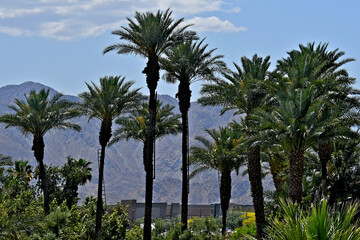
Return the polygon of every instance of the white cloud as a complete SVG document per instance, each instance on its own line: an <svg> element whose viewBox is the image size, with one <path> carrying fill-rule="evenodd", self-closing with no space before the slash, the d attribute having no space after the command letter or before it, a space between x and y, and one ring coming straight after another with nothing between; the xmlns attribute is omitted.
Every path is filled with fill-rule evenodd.
<svg viewBox="0 0 360 240"><path fill-rule="evenodd" d="M7 34L11 36L20 36L26 33L22 30L18 28L4 26L0 26L0 32L3 33Z"/></svg>
<svg viewBox="0 0 360 240"><path fill-rule="evenodd" d="M242 31L244 28L235 26L228 20L223 21L216 17L204 18L200 17L202 13L215 13L224 14L224 12L239 12L241 9L229 0L140 0L136 1L130 0L1 0L0 7L0 32L14 36L27 35L34 35L51 38L63 41L69 41L88 37L97 36L107 31L115 29L126 23L126 17L132 17L135 11L143 12L146 11L156 11L160 9L164 10L170 7L175 18L190 16L196 16L186 22L190 23L195 23L197 31L213 31L217 32L221 31L230 32Z"/></svg>
<svg viewBox="0 0 360 240"><path fill-rule="evenodd" d="M37 14L42 12L42 10L41 8L23 9L11 9L1 8L0 11L0 19L12 18L21 17L25 15Z"/></svg>
<svg viewBox="0 0 360 240"><path fill-rule="evenodd" d="M217 17L213 16L211 17L203 18L199 17L195 17L184 22L186 24L193 24L192 28L197 31L200 32L233 32L246 31L246 27L237 27L227 20L222 20Z"/></svg>

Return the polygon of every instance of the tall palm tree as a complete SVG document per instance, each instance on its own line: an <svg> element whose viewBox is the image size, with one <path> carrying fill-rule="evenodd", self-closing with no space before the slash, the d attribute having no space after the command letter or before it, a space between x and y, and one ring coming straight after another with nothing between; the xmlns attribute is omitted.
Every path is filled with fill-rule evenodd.
<svg viewBox="0 0 360 240"><path fill-rule="evenodd" d="M25 137L31 134L33 137L33 143L32 148L35 157L39 165L41 183L44 196L44 208L45 214L49 214L49 198L47 186L46 175L43 159L44 159L44 150L45 146L43 136L52 129L70 129L78 131L81 130L80 126L68 121L68 120L78 116L78 111L73 108L73 103L61 98L63 95L58 93L51 97L49 97L49 90L42 89L38 92L32 91L26 96L25 94L25 100L15 99L15 105L8 106L16 113L12 114L7 114L0 116L0 122L5 123L7 128L12 127L18 128Z"/></svg>
<svg viewBox="0 0 360 240"><path fill-rule="evenodd" d="M222 234L226 234L226 225L227 213L231 196L231 174L234 170L238 175L239 169L245 162L246 158L241 148L242 134L237 131L235 131L229 127L220 128L217 130L205 130L211 138L211 141L203 137L195 137L203 146L191 146L191 164L196 166L195 170L191 173L191 177L193 177L199 173L211 169L216 170L221 174L220 185L220 197L222 213Z"/></svg>
<svg viewBox="0 0 360 240"><path fill-rule="evenodd" d="M91 172L93 168L90 167L91 163L81 158L77 160L68 156L66 164L62 167L62 176L64 177L65 181L63 192L64 192L64 196L67 201L67 205L70 210L74 203L75 205L78 200L78 185L84 185L93 178Z"/></svg>
<svg viewBox="0 0 360 240"><path fill-rule="evenodd" d="M160 58L160 67L167 72L162 76L167 82L174 83L179 80L178 91L176 96L179 100L179 107L182 118L182 209L181 218L183 231L187 229L188 205L188 158L189 152L188 139L189 135L188 118L188 112L190 107L191 95L190 84L195 81L200 80L209 80L215 78L215 73L225 68L225 63L220 60L223 56L220 55L212 56L212 54L216 49L206 51L207 45L202 46L203 40L197 43L192 41L188 41L168 49L165 53L165 58Z"/></svg>
<svg viewBox="0 0 360 240"><path fill-rule="evenodd" d="M140 107L131 112L129 116L117 118L116 123L121 126L115 130L113 138L110 143L111 145L119 141L124 139L129 140L131 138L144 143L143 150L143 163L146 168L146 161L147 131L147 127L149 123L149 116L148 103L143 103ZM181 130L181 124L179 120L180 116L179 114L174 114L173 111L174 107L168 104L163 106L161 101L157 101L156 119L155 132L155 140L163 137L170 134L174 135L178 134Z"/></svg>
<svg viewBox="0 0 360 240"><path fill-rule="evenodd" d="M103 210L102 192L104 173L105 149L112 135L112 123L114 119L118 117L123 113L129 111L137 105L141 99L141 95L138 91L139 89L132 90L130 89L135 82L125 82L125 78L120 76L110 76L106 77L100 78L100 85L86 83L89 92L80 93L79 96L82 100L81 106L84 115L88 115L89 120L93 118L99 119L101 121L101 125L99 135L99 141L101 148L99 171L98 194L97 200L96 221L96 239L101 240L101 223Z"/></svg>
<svg viewBox="0 0 360 240"><path fill-rule="evenodd" d="M159 11L155 14L151 12L141 13L135 12L135 20L127 18L129 23L128 27L123 27L119 30L114 30L111 34L119 35L121 39L128 43L120 43L111 45L105 48L103 52L104 54L110 51L116 50L118 54L134 54L147 58L147 64L142 73L146 74L146 82L150 93L149 100L149 107L150 119L147 132L148 144L146 152L147 156L147 162L145 167L146 175L145 211L144 228L144 240L151 240L151 223L152 201L153 177L153 165L152 160L155 130L156 100L156 90L159 77L160 66L159 65L159 57L169 48L187 39L195 38L195 32L185 31L190 25L180 26L184 19L175 20L171 17L171 12L168 8L165 12Z"/></svg>
<svg viewBox="0 0 360 240"><path fill-rule="evenodd" d="M242 67L234 63L236 71L225 74L227 81L220 79L208 84L204 84L201 92L202 96L198 101L204 105L219 105L223 107L221 114L229 110L235 110L234 114L246 114L244 121L247 137L249 137L255 134L257 125L250 121L249 117L255 110L263 105L266 94L266 92L261 83L265 81L268 77L268 69L270 65L270 57L263 58L259 57L255 54L252 59L245 57L241 58ZM260 145L249 145L247 150L248 166L248 172L256 218L257 237L261 239L264 235L264 228L266 223L265 218L261 168Z"/></svg>

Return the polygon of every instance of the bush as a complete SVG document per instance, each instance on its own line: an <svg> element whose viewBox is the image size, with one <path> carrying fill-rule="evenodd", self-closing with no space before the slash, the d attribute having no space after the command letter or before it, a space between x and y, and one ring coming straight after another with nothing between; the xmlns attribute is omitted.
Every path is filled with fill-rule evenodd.
<svg viewBox="0 0 360 240"><path fill-rule="evenodd" d="M276 218L271 221L267 230L269 240L270 239L283 240L308 239L325 240L329 239L352 240L360 239L360 229L357 221L354 222L354 217L359 208L358 203L344 205L339 208L331 208L327 206L327 201L324 201L317 206L312 206L311 208L303 210L298 205L281 200L281 204L283 211L282 218Z"/></svg>
<svg viewBox="0 0 360 240"><path fill-rule="evenodd" d="M251 213L246 213L241 215L242 225L242 227L236 228L232 234L230 238L231 239L247 239L251 236L255 237L256 235L256 230L255 213L253 212L249 212Z"/></svg>

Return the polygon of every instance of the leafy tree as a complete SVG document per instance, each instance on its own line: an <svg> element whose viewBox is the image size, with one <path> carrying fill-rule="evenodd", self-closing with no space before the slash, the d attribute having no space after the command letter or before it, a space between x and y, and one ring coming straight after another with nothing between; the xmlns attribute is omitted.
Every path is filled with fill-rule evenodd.
<svg viewBox="0 0 360 240"><path fill-rule="evenodd" d="M191 173L191 177L192 177L201 172L211 169L217 170L221 174L220 185L220 198L222 213L222 234L225 234L226 228L226 221L227 213L231 196L231 174L234 170L238 174L240 166L244 164L245 158L241 151L241 145L242 137L240 133L227 127L216 130L206 130L212 139L210 141L203 137L195 137L203 146L195 146L191 147L191 163L196 166L195 170Z"/></svg>
<svg viewBox="0 0 360 240"><path fill-rule="evenodd" d="M92 85L86 83L89 92L80 93L79 96L82 100L81 106L84 115L88 115L90 119L95 118L101 120L101 126L99 134L99 141L101 149L99 172L98 194L97 201L96 224L96 239L101 239L101 224L103 209L102 189L104 176L104 171L105 149L112 135L112 121L123 113L128 111L138 104L141 98L139 89L131 90L130 89L135 82L125 82L125 77L115 76L106 77L100 78L100 84L99 86L92 82Z"/></svg>
<svg viewBox="0 0 360 240"><path fill-rule="evenodd" d="M124 43L120 43L111 45L105 48L103 53L116 50L118 54L134 54L147 58L147 64L142 73L146 74L146 82L150 93L149 100L149 107L150 119L147 132L147 145L146 156L147 162L145 166L146 176L145 210L144 233L144 240L150 240L151 236L151 220L152 202L153 174L153 166L152 161L155 132L156 98L156 90L159 77L159 57L170 47L180 43L185 40L195 38L195 33L190 31L186 31L189 25L180 26L184 19L174 20L171 16L171 12L168 8L165 12L159 11L155 14L151 12L141 13L135 12L135 20L127 18L129 23L128 27L123 27L119 30L114 30L111 34L119 35L121 40L127 41Z"/></svg>
<svg viewBox="0 0 360 240"><path fill-rule="evenodd" d="M215 78L215 73L225 68L225 63L220 60L223 56L220 55L212 56L212 54L216 49L208 51L206 49L208 45L207 44L202 46L203 40L197 43L192 41L188 41L180 44L168 49L165 53L165 58L160 59L161 68L167 72L162 76L167 82L174 83L179 81L178 90L176 96L179 100L179 107L182 118L182 206L181 210L182 222L183 225L182 230L187 230L188 201L188 155L189 150L188 141L189 134L188 119L188 112L190 107L191 95L190 84L195 81L200 80L207 80Z"/></svg>
<svg viewBox="0 0 360 240"><path fill-rule="evenodd" d="M201 92L202 96L198 101L204 105L219 105L223 107L221 114L230 110L235 110L234 114L246 114L244 123L246 131L247 138L257 134L259 125L250 120L250 115L254 113L256 109L263 106L267 93L262 83L269 77L268 69L270 65L270 57L263 58L259 57L255 54L252 59L245 57L241 58L242 67L234 63L236 71L231 71L225 75L226 80L219 79L208 84L204 84ZM249 144L247 151L248 165L248 172L251 188L251 193L255 210L256 218L257 234L260 239L263 235L263 230L266 224L264 210L264 204L261 167L260 149L259 142L255 142L258 144Z"/></svg>
<svg viewBox="0 0 360 240"><path fill-rule="evenodd" d="M57 203L61 204L63 201L63 194L62 189L63 179L61 175L61 168L57 166L53 166L53 165L48 166L44 164L44 167L47 174L46 173L46 178L48 189L49 199L50 203L54 201L54 199ZM39 179L40 172L39 167L36 167L34 175L35 179ZM37 185L38 189L41 189L41 181L38 181L36 185Z"/></svg>
<svg viewBox="0 0 360 240"><path fill-rule="evenodd" d="M32 148L35 157L39 165L42 188L44 196L44 206L45 214L49 214L49 198L46 179L46 174L43 161L45 144L43 139L45 134L52 129L70 129L80 131L80 126L68 121L68 120L78 116L78 111L73 108L72 109L73 103L61 98L63 95L58 93L50 98L49 95L49 90L42 89L38 92L32 91L26 96L25 94L25 101L23 100L15 99L15 104L8 107L16 112L12 114L7 114L0 116L0 122L5 123L7 128L12 127L18 128L25 137L31 134L33 137L33 143Z"/></svg>

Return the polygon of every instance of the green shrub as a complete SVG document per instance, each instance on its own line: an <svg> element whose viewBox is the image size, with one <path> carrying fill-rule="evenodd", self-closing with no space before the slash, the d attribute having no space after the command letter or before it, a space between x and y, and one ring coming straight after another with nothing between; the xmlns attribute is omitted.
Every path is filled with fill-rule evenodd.
<svg viewBox="0 0 360 240"><path fill-rule="evenodd" d="M360 239L360 230L358 222L354 222L354 217L359 208L358 203L344 205L339 208L331 208L327 206L327 202L323 201L320 205L312 207L306 210L302 210L298 205L281 200L281 204L283 211L282 218L276 218L271 221L267 229L268 239L285 240L298 240L302 239L307 240L326 240L330 239L345 240L356 240Z"/></svg>
<svg viewBox="0 0 360 240"><path fill-rule="evenodd" d="M140 226L137 225L133 226L130 230L129 228L126 232L126 236L125 239L130 240L143 240L143 230Z"/></svg>

